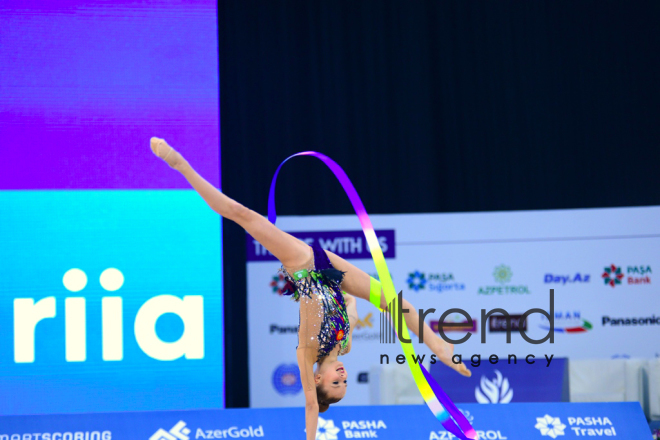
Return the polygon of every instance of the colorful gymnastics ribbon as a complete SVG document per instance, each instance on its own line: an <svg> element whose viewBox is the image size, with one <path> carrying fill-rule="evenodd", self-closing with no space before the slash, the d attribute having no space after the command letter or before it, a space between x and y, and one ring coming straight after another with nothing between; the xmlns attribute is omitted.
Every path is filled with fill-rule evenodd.
<svg viewBox="0 0 660 440"><path fill-rule="evenodd" d="M312 151L296 153L284 160L278 167L272 180L269 193L268 208L268 220L274 224L276 220L275 199L275 191L276 179L283 164L293 157L300 156L312 156L321 160L334 174L339 181L350 200L357 215L366 238L379 278L382 283L387 305L397 298L395 290L384 256L368 214L352 183L344 171L335 161L320 153ZM407 361L414 379L421 394L431 411L442 424L445 429L461 440L476 440L477 434L463 414L458 409L421 363ZM380 309L380 283L371 278L370 302ZM416 355L411 342L404 342L399 338L402 348L407 360ZM403 316L402 326L398 327L398 316L392 316L394 328L402 328L403 338L410 341L410 336Z"/></svg>

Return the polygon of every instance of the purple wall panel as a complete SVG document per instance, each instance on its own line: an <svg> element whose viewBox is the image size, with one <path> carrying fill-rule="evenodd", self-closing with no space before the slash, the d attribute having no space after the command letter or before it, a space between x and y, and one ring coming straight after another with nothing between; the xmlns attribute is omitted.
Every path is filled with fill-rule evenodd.
<svg viewBox="0 0 660 440"><path fill-rule="evenodd" d="M0 142L0 151L5 167L0 176L0 189L73 189L188 188L186 181L154 158L149 150L148 141L151 136L163 137L183 152L191 163L212 183L219 187L219 122L216 2L206 0L197 2L157 1L153 2L5 1L0 8Z"/></svg>

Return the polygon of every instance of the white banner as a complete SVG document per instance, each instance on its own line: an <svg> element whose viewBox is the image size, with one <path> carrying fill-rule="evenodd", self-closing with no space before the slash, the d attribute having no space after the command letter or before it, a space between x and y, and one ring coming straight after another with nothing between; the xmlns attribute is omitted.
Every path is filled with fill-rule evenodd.
<svg viewBox="0 0 660 440"><path fill-rule="evenodd" d="M396 289L417 308L428 312L424 320L435 329L442 314L448 309L461 308L472 318L472 325L459 313L452 313L445 320L446 337L457 339L471 333L470 339L454 348L467 364L472 355L480 354L484 363L494 353L504 362L510 354L515 354L521 363L529 353L543 361L544 356L577 358L654 357L660 355L660 302L652 271L660 266L660 207L635 208L447 214L372 215L372 221L387 249L387 261ZM277 261L247 261L250 393L252 407L302 406L305 399L298 383L295 349L297 345L298 308L296 303L277 293L282 284L277 272L280 265ZM340 404L361 405L370 403L366 373L373 364L386 363L385 353L392 365L401 351L399 344L381 344L380 312L367 302L358 300L359 323L354 331L352 352L342 360L349 374L349 391ZM361 229L355 215L278 218L277 226L308 241L317 240L376 278L374 263L366 258L354 232ZM502 318L483 322L481 314L496 308L506 309L517 327L520 315L533 308L550 312L550 289L554 289L554 343L531 344L525 341L517 330L511 333L511 343L507 344ZM540 313L532 313L523 324L527 335L537 341L549 334L550 321ZM414 338L416 352L431 357L431 352ZM249 260L256 260L253 242L248 238ZM481 342L483 328L486 343ZM479 368L468 365L477 374Z"/></svg>

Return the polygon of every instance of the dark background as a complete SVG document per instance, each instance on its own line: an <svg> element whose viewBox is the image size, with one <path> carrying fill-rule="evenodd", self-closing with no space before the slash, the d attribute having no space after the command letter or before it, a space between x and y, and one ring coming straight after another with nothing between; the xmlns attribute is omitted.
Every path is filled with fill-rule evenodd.
<svg viewBox="0 0 660 440"><path fill-rule="evenodd" d="M256 211L266 215L269 185L278 164L293 153L310 149L324 153L339 163L351 178L369 213L400 213L551 209L659 205L660 113L660 1L588 1L480 2L379 0L375 1L340 1L218 0L221 124L221 175L223 192ZM249 406L246 304L245 238L242 228L223 220L227 407ZM279 215L349 214L354 211L332 173L317 159L302 157L287 163L278 179L276 203Z"/></svg>

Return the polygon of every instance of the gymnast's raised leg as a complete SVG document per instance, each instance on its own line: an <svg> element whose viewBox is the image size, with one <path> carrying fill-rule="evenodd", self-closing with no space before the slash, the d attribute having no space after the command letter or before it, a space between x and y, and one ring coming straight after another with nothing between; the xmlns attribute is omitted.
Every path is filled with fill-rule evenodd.
<svg viewBox="0 0 660 440"><path fill-rule="evenodd" d="M180 172L213 210L222 216L237 223L269 251L286 267L296 267L305 265L309 260L311 252L309 245L281 230L262 216L228 197L200 176L182 156L162 139L151 138L151 148L154 154L165 161L170 167ZM333 267L346 273L341 288L345 291L355 296L369 301L370 289L370 276L366 273L333 253L327 252ZM470 372L463 363L455 365L451 360L454 347L436 335L424 322L424 342L438 358L441 362L465 376L470 376ZM414 307L404 298L403 303L404 308L410 310L404 315L408 329L418 336L419 318ZM385 297L381 293L381 309L386 309Z"/></svg>
<svg viewBox="0 0 660 440"><path fill-rule="evenodd" d="M164 160L172 168L180 172L213 210L222 216L237 223L269 251L286 267L294 267L304 264L309 259L310 250L308 245L278 228L262 216L228 197L212 185L196 172L181 154L167 144L163 139L151 138L151 148L154 154Z"/></svg>

